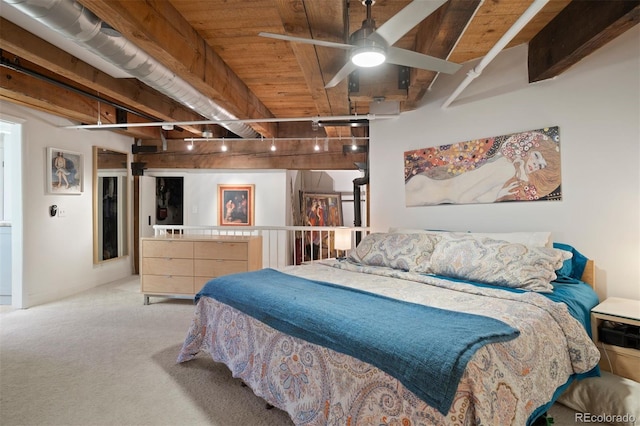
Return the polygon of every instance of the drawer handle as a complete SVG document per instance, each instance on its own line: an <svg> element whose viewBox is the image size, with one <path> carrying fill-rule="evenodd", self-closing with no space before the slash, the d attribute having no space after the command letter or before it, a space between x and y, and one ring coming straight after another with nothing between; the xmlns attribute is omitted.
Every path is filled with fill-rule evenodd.
<svg viewBox="0 0 640 426"><path fill-rule="evenodd" d="M166 275L166 278L172 278L172 275Z"/></svg>

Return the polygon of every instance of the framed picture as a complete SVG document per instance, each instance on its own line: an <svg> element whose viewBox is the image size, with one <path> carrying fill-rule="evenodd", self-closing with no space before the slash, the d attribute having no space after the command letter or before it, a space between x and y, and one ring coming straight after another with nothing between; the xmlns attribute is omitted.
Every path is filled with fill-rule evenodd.
<svg viewBox="0 0 640 426"><path fill-rule="evenodd" d="M254 226L254 185L218 184L218 221L219 225L238 226Z"/></svg>
<svg viewBox="0 0 640 426"><path fill-rule="evenodd" d="M406 206L422 206L442 204L469 204L526 201L557 201L562 200L560 145L560 134L558 125L529 131L482 138L469 141L418 149L404 152L405 196Z"/></svg>
<svg viewBox="0 0 640 426"><path fill-rule="evenodd" d="M45 173L47 177L47 192L51 194L81 194L83 190L83 155L79 153L51 147L47 148L47 160Z"/></svg>
<svg viewBox="0 0 640 426"><path fill-rule="evenodd" d="M301 214L304 226L320 226L337 227L343 224L341 195L337 193L315 193L301 192ZM334 247L334 239L332 231L312 231L310 232L303 232L302 238L296 247L296 260L299 256L301 262L304 253L304 261L315 259L326 258L333 256L335 252ZM304 245L304 248L297 246Z"/></svg>
<svg viewBox="0 0 640 426"><path fill-rule="evenodd" d="M337 193L312 193L302 192L302 208L303 226L343 226L342 206L341 195Z"/></svg>

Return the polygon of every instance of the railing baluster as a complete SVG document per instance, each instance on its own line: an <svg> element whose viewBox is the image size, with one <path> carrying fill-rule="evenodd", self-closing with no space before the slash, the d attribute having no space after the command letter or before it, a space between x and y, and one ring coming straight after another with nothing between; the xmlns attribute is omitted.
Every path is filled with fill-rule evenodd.
<svg viewBox="0 0 640 426"><path fill-rule="evenodd" d="M332 256L331 246L335 246L335 235L336 227L284 226L273 226L243 227L239 229L227 226L153 225L154 236L158 238L177 238L184 235L221 236L236 236L259 235L263 237L263 267L279 268L285 266L295 264L299 261L312 263ZM349 229L351 233L351 247L355 248L356 232L361 233L361 239L371 232L370 228L364 227L339 227ZM319 236L318 246L314 245L314 236ZM307 244L310 248L307 254ZM326 256L323 254L326 247Z"/></svg>

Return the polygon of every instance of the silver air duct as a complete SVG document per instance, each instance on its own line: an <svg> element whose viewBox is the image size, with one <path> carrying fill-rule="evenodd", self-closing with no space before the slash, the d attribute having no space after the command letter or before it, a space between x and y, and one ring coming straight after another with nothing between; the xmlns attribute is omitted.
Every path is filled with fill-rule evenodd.
<svg viewBox="0 0 640 426"><path fill-rule="evenodd" d="M103 22L90 11L73 0L3 0L3 2L11 5L25 14L63 35L78 44L90 50L149 86L204 116L212 120L236 120L237 118L205 96L125 38L114 35L112 31L101 31ZM254 138L259 135L246 123L230 123L222 126L239 136L246 138Z"/></svg>

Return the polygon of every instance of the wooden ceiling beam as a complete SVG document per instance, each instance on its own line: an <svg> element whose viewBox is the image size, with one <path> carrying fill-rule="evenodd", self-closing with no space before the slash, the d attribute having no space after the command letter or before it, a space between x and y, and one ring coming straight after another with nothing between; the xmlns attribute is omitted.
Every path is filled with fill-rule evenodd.
<svg viewBox="0 0 640 426"><path fill-rule="evenodd" d="M289 44L304 75L313 100L320 116L340 115L349 115L347 85L346 81L333 88L327 90L324 86L342 66L342 60L344 56L340 50L300 43L291 42ZM344 18L346 14L346 6L344 1L340 0L311 1L297 0L277 0L276 4L282 21L284 32L288 35L310 39L314 38L326 41L345 42L345 31ZM327 136L338 136L338 129L332 128L326 128Z"/></svg>
<svg viewBox="0 0 640 426"><path fill-rule="evenodd" d="M481 2L480 0L450 0L433 13L419 25L416 37L415 50L420 53L446 60L461 36L466 25L473 16ZM437 74L436 72L420 69L411 69L407 100L402 107L403 111L415 109L424 96Z"/></svg>
<svg viewBox="0 0 640 426"><path fill-rule="evenodd" d="M97 102L85 96L81 95L14 70L2 68L2 76L0 80L0 99L32 108L57 116L82 123L95 123L99 114L102 123L107 124L116 123L116 108L107 104L102 104L99 108ZM146 127L126 129L115 129L116 132L136 138L146 139L159 137L157 129ZM128 114L128 120L134 122L140 118Z"/></svg>
<svg viewBox="0 0 640 426"><path fill-rule="evenodd" d="M267 139L263 141L249 141L241 139L229 139L225 143L229 150L225 152L221 151L222 141L195 142L191 151L186 148L190 144L181 140L167 140L167 151L161 151L159 140L155 145L159 147L157 153L140 153L135 155L135 161L144 162L148 168L231 169L277 169L300 170L355 170L355 162L366 162L366 153L343 153L342 142L331 140L326 145L321 141L321 151L315 151L313 141L303 140L274 141L278 151L270 151L271 142Z"/></svg>
<svg viewBox="0 0 640 426"><path fill-rule="evenodd" d="M82 4L103 20L116 29L126 38L137 46L151 55L178 76L190 84L197 90L233 115L240 119L251 119L272 118L273 116L266 106L261 102L184 18L169 2L116 0L79 0ZM274 123L252 123L251 127L259 133L267 137L277 136Z"/></svg>
<svg viewBox="0 0 640 426"><path fill-rule="evenodd" d="M94 95L108 97L125 107L156 118L160 121L194 121L203 120L201 116L134 79L116 79L67 53L44 40L39 38L7 20L0 18L0 47L3 51L8 52L61 76L86 88ZM185 129L199 134L200 128L196 126L187 126Z"/></svg>
<svg viewBox="0 0 640 426"><path fill-rule="evenodd" d="M528 54L529 82L539 81L557 76L585 57L637 24L640 16L640 1L635 0L623 1L585 1L573 0L530 41Z"/></svg>

